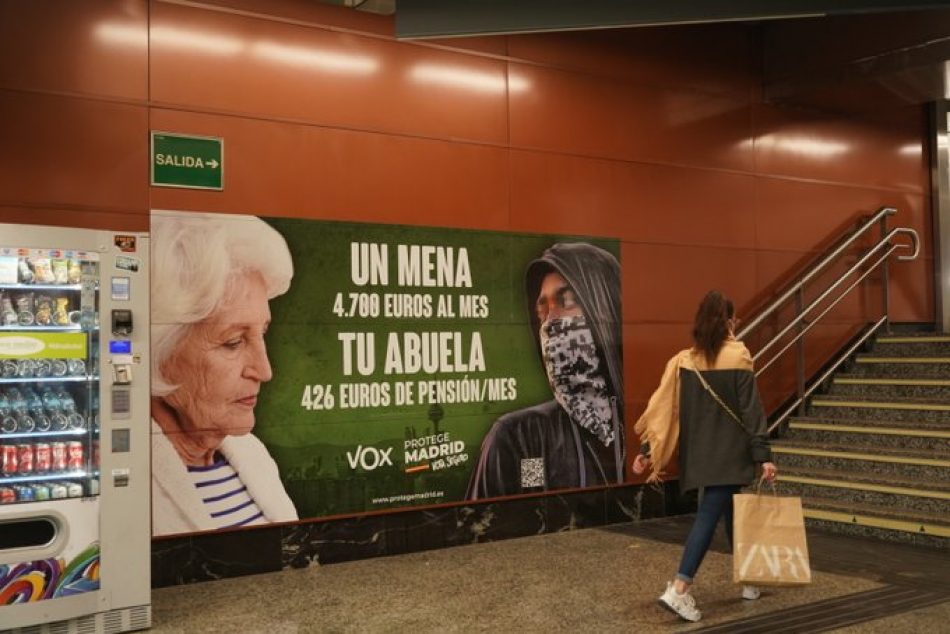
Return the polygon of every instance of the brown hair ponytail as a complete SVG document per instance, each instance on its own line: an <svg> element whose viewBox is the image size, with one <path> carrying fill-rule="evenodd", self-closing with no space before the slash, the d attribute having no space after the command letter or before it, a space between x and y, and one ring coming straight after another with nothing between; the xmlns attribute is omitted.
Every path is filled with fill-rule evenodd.
<svg viewBox="0 0 950 634"><path fill-rule="evenodd" d="M696 349L703 354L709 367L714 365L717 356L729 333L727 321L734 317L734 304L719 291L709 291L702 300L697 311L692 334Z"/></svg>

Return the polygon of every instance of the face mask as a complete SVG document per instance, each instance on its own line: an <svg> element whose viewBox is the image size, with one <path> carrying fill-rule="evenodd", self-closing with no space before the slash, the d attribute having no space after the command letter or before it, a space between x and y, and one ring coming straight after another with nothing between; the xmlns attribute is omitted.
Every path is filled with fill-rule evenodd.
<svg viewBox="0 0 950 634"><path fill-rule="evenodd" d="M592 333L583 316L556 318L542 324L540 331L541 350L548 378L556 400L569 415L574 423L594 434L606 447L614 440L614 430L612 424L612 414L606 381L596 349Z"/></svg>

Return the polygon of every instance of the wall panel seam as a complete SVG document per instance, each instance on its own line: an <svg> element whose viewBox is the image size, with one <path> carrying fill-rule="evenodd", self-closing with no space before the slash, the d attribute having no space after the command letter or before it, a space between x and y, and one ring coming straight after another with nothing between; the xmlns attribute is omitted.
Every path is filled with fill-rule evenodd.
<svg viewBox="0 0 950 634"><path fill-rule="evenodd" d="M278 16L189 0L153 0L158 3L189 8L295 26L351 35L371 39L444 51L473 57L526 65L616 81L638 86L666 88L694 92L701 95L733 98L748 103L748 96L744 90L717 91L706 88L691 88L675 84L635 81L616 74L590 72L574 67L548 63L507 55L454 47L429 41L411 40L400 40L392 36L379 34L352 28L340 27L318 22Z"/></svg>
<svg viewBox="0 0 950 634"><path fill-rule="evenodd" d="M37 95L79 100L91 102L97 102L120 105L127 105L141 107L148 107L149 103L147 100L98 94L86 93L70 91L61 91L45 89L19 88L11 87L0 85L0 93L9 93L23 95Z"/></svg>
<svg viewBox="0 0 950 634"><path fill-rule="evenodd" d="M636 165L652 165L682 169L764 178L786 181L816 184L864 190L919 195L924 195L915 189L826 180L777 174L766 174L737 169L654 160L638 159L629 159L554 150L519 145L498 143L453 137L441 137L378 129L323 124L291 117L279 117L209 108L202 109L192 106L167 102L150 102L149 106L154 109L173 111L208 116L220 116L240 119L297 125L309 127L348 132L374 134L400 138L441 142L540 154L607 161L614 163Z"/></svg>
<svg viewBox="0 0 950 634"><path fill-rule="evenodd" d="M785 182L793 182L881 192L908 194L923 196L923 191L908 187L884 186L842 181L835 181L778 174L762 173L738 169L660 161L625 159L620 158L508 144L503 144L452 137L438 137L383 130L321 124L306 120L288 117L275 117L215 109L201 109L186 105L64 91L37 89L25 89L0 86L0 93L6 93L48 96L119 105L124 105L210 116L221 116L256 121L262 121L360 133L377 134L400 138L446 142L467 145L488 147L528 153L589 159L621 164L657 166L770 179Z"/></svg>
<svg viewBox="0 0 950 634"><path fill-rule="evenodd" d="M58 201L30 202L6 200L0 198L0 208L17 208L26 210L49 211L88 212L140 216L148 216L150 212L148 204L143 204L141 208L117 207L73 203Z"/></svg>

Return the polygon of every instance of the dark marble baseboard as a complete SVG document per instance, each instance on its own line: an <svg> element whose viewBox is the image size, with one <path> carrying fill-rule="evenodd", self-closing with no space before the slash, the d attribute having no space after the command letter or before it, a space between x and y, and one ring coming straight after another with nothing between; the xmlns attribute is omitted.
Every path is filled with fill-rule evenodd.
<svg viewBox="0 0 950 634"><path fill-rule="evenodd" d="M527 497L444 508L413 510L388 514L309 522L289 525L158 539L152 541L152 584L154 588L340 562L578 529L602 526L688 513L695 510L695 496L680 496L676 481L659 486L636 485L550 495Z"/></svg>

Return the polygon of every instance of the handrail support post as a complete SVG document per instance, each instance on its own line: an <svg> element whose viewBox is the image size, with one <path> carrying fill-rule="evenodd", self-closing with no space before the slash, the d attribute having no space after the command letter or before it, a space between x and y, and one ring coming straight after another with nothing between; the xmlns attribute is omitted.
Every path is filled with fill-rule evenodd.
<svg viewBox="0 0 950 634"><path fill-rule="evenodd" d="M796 390L798 398L801 399L798 408L798 416L804 415L805 411L804 393L805 389L805 358L804 337L799 337L796 346ZM795 310L796 318L801 317L804 306L804 290L800 286L795 295ZM805 327L804 319L799 319L797 328L799 335Z"/></svg>
<svg viewBox="0 0 950 634"><path fill-rule="evenodd" d="M890 302L889 285L889 264L888 259L885 259L881 266L882 270L882 293L884 325L884 332L891 335L891 325L889 317L889 306ZM887 216L883 215L879 221L882 241L887 235Z"/></svg>

